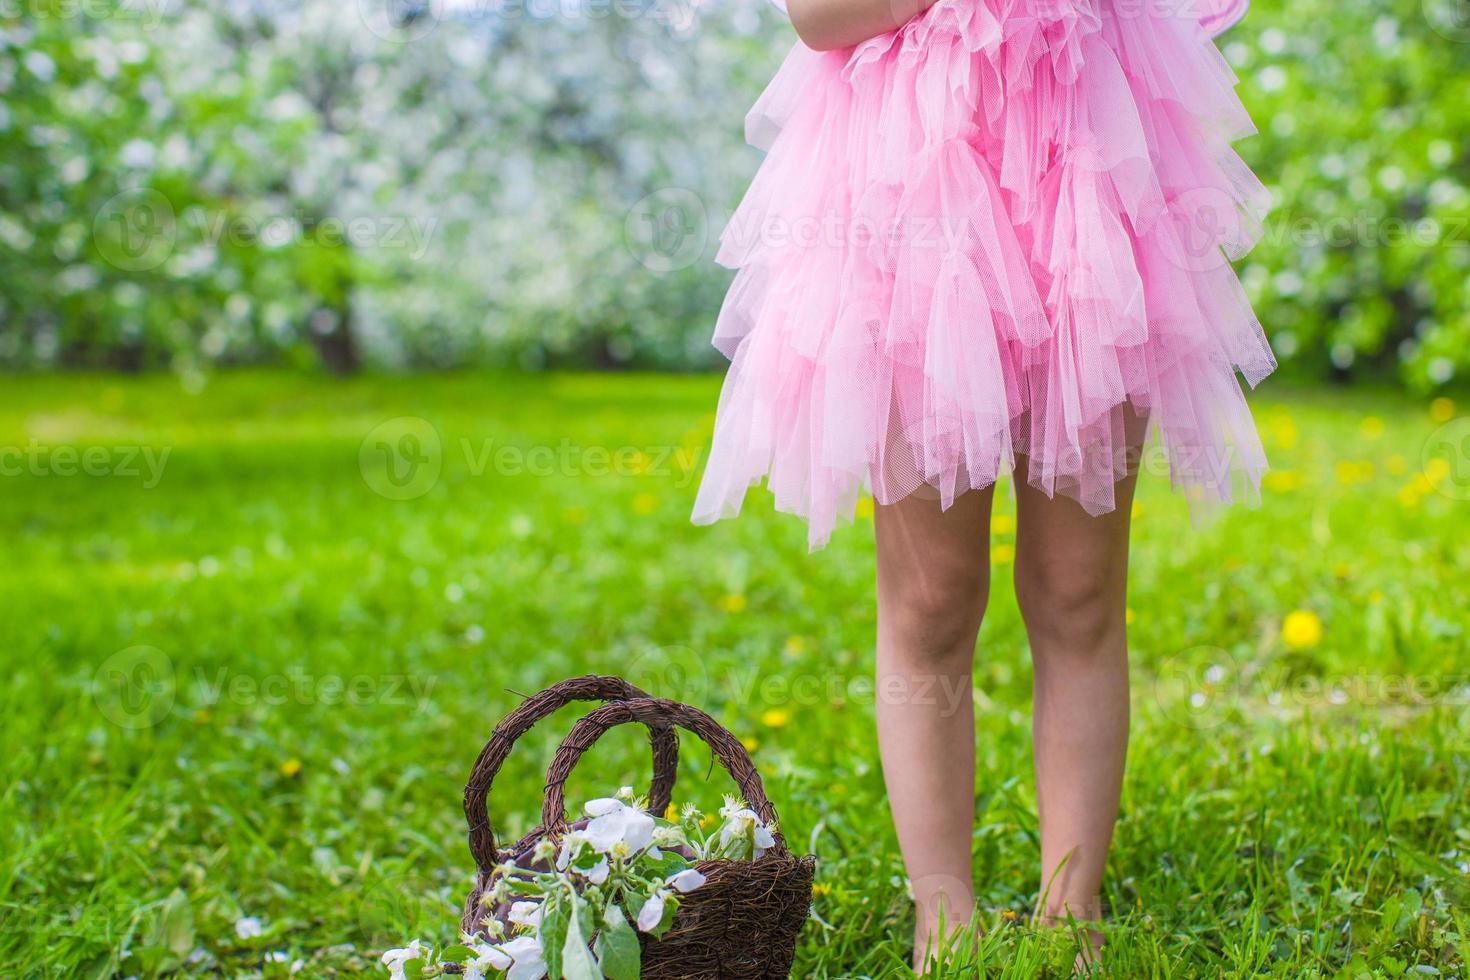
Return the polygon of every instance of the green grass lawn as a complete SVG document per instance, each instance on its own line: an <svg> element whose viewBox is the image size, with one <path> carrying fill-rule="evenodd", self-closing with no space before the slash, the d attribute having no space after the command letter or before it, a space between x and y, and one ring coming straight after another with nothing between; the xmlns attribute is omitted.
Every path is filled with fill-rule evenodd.
<svg viewBox="0 0 1470 980"><path fill-rule="evenodd" d="M469 766L494 723L522 696L573 673L608 671L706 708L749 744L792 842L819 855L817 899L798 954L798 977L902 976L911 923L872 733L870 517L838 532L828 550L809 557L802 525L753 492L743 519L704 529L687 524L718 378L474 375L345 381L255 373L218 376L197 392L170 378L8 378L0 419L0 522L11 557L0 568L3 788L0 804L0 977L282 976L298 958L306 976L382 976L376 954L411 938L450 941L471 872L459 799ZM1135 708L1129 774L1105 891L1117 977L1465 976L1470 968L1470 601L1470 504L1435 488L1421 461L1426 440L1456 407L1355 390L1295 390L1270 385L1253 403L1274 466L1260 510L1237 510L1196 531L1163 479L1144 479L1137 509L1130 606ZM1029 760L1029 662L1007 575L1012 507L1006 499L992 549L998 577L976 664L980 779L973 854L986 934L978 976L1065 976L1071 941L1025 925L1035 885L1036 826ZM528 829L538 811L542 769L576 712L570 709L526 736L494 788L491 817L506 836ZM618 730L591 753L567 793L575 800L648 778L643 734ZM713 804L730 785L703 746L685 737L677 799ZM379 442L424 461L389 480ZM240 939L236 923L258 918L263 934Z"/></svg>

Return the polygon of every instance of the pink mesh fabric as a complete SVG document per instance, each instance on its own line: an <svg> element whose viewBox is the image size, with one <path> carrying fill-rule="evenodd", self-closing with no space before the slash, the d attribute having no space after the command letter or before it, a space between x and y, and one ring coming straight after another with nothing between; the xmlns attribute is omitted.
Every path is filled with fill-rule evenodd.
<svg viewBox="0 0 1470 980"><path fill-rule="evenodd" d="M1023 453L1032 485L1075 498L1092 514L1112 509L1114 485L1129 464L1124 420L1145 414L1172 481L1200 502L1254 495L1265 461L1235 372L1253 385L1274 368L1274 359L1229 263L1258 238L1269 195L1228 145L1254 129L1233 91L1234 77L1193 7L1170 14L1151 4L1113 4L1108 0L941 0L903 28L845 51L816 53L798 44L747 117L747 137L769 155L723 234L717 260L738 270L715 327L714 344L731 359L693 520L703 523L738 513L747 487L765 480L779 509L806 517L811 547L822 546L865 488L885 504L928 484L946 506L966 490L988 486Z"/></svg>

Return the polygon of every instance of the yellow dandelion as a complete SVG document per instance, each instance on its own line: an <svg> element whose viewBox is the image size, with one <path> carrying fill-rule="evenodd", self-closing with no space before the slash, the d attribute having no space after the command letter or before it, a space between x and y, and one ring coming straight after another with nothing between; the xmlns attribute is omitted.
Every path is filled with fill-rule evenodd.
<svg viewBox="0 0 1470 980"><path fill-rule="evenodd" d="M634 496L632 504L634 511L641 515L646 515L651 513L656 509L658 502L657 497L653 494L647 491L638 493Z"/></svg>
<svg viewBox="0 0 1470 980"><path fill-rule="evenodd" d="M1296 491L1303 485L1303 479L1299 472L1289 469L1278 469L1268 471L1263 478L1263 485L1271 492L1283 493Z"/></svg>
<svg viewBox="0 0 1470 980"><path fill-rule="evenodd" d="M772 708L764 712L761 717L762 724L771 728L779 728L785 726L790 720L791 715L788 710L776 708Z"/></svg>
<svg viewBox="0 0 1470 980"><path fill-rule="evenodd" d="M1014 532L1016 526L1014 517L1008 514L997 514L992 519L992 531L998 534L1010 534Z"/></svg>
<svg viewBox="0 0 1470 980"><path fill-rule="evenodd" d="M1438 397L1431 402L1430 409L1431 418L1437 422L1447 422L1455 415L1455 405L1449 397Z"/></svg>
<svg viewBox="0 0 1470 980"><path fill-rule="evenodd" d="M750 736L741 736L740 741L748 752L753 752L757 750L760 744L758 739Z"/></svg>
<svg viewBox="0 0 1470 980"><path fill-rule="evenodd" d="M1013 561L1015 553L1014 547L1007 543L1001 543L994 546L991 550L991 561L997 564L1008 564Z"/></svg>
<svg viewBox="0 0 1470 980"><path fill-rule="evenodd" d="M282 762L279 768L282 775L288 778L294 778L298 776L302 769L302 764L300 760L293 757Z"/></svg>
<svg viewBox="0 0 1470 980"><path fill-rule="evenodd" d="M739 613L745 610L748 604L746 597L743 594L733 593L721 597L718 601L718 606L726 612L735 613Z"/></svg>
<svg viewBox="0 0 1470 980"><path fill-rule="evenodd" d="M1385 428L1383 421L1379 417L1370 415L1364 417L1360 422L1359 428L1361 433L1366 439L1375 440L1382 436Z"/></svg>
<svg viewBox="0 0 1470 980"><path fill-rule="evenodd" d="M1333 468L1336 480L1339 484L1348 485L1366 482L1372 479L1373 473L1372 463L1359 461L1338 461Z"/></svg>
<svg viewBox="0 0 1470 980"><path fill-rule="evenodd" d="M712 814L704 814L700 816L699 825L701 829L709 829L715 823L715 816Z"/></svg>
<svg viewBox="0 0 1470 980"><path fill-rule="evenodd" d="M1286 616L1281 626L1281 638L1288 648L1294 650L1306 650L1317 646L1323 635L1323 626L1321 620L1314 612L1299 609L1293 611Z"/></svg>
<svg viewBox="0 0 1470 980"><path fill-rule="evenodd" d="M1298 443L1299 432L1293 419L1288 415L1282 414L1273 419L1268 430L1272 439L1279 448L1286 450L1294 449Z"/></svg>
<svg viewBox="0 0 1470 980"><path fill-rule="evenodd" d="M811 889L813 897L823 897L831 893L831 884L824 882L818 882L813 884Z"/></svg>
<svg viewBox="0 0 1470 980"><path fill-rule="evenodd" d="M1419 505L1422 494L1416 487L1410 485L1402 487L1399 491L1397 495L1400 505L1406 509L1413 509Z"/></svg>
<svg viewBox="0 0 1470 980"><path fill-rule="evenodd" d="M783 651L787 654L793 655L802 653L805 648L805 642L802 636L792 635L786 638L783 647Z"/></svg>
<svg viewBox="0 0 1470 980"><path fill-rule="evenodd" d="M1136 619L1136 612L1131 608L1125 608L1125 625L1133 625Z"/></svg>
<svg viewBox="0 0 1470 980"><path fill-rule="evenodd" d="M1141 514L1141 504L1135 501L1132 505L1130 511L1130 520L1137 520Z"/></svg>
<svg viewBox="0 0 1470 980"><path fill-rule="evenodd" d="M663 815L664 819L671 822L677 822L679 818L679 809L675 802L671 800Z"/></svg>
<svg viewBox="0 0 1470 980"><path fill-rule="evenodd" d="M1434 457L1426 462L1424 470L1425 478L1431 486L1437 486L1449 478L1451 471L1449 461L1441 457Z"/></svg>
<svg viewBox="0 0 1470 980"><path fill-rule="evenodd" d="M1383 600L1384 596L1381 590L1374 589L1369 594L1368 599L1370 603L1375 605L1381 603Z"/></svg>
<svg viewBox="0 0 1470 980"><path fill-rule="evenodd" d="M1395 453L1389 456L1385 462L1385 469L1392 475L1400 475L1404 473L1407 468L1407 460L1400 454Z"/></svg>
<svg viewBox="0 0 1470 980"><path fill-rule="evenodd" d="M871 497L864 496L859 498L856 502L855 507L855 517L858 519L872 519L874 511L874 503Z"/></svg>
<svg viewBox="0 0 1470 980"><path fill-rule="evenodd" d="M1332 571L1335 578L1346 579L1352 575L1352 568L1347 562L1340 562L1335 564Z"/></svg>

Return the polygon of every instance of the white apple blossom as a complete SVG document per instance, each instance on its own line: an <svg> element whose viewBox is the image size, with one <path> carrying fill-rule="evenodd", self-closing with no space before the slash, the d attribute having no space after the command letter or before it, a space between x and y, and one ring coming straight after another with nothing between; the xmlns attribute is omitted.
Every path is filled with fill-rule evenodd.
<svg viewBox="0 0 1470 980"><path fill-rule="evenodd" d="M723 797L724 802L720 810L720 815L725 821L733 820L746 812L752 813L742 800L728 794Z"/></svg>
<svg viewBox="0 0 1470 980"><path fill-rule="evenodd" d="M634 852L640 851L652 844L655 821L652 816L615 798L605 798L588 802L586 812L593 818L581 833L597 852L607 854L619 841Z"/></svg>
<svg viewBox="0 0 1470 980"><path fill-rule="evenodd" d="M557 857L555 866L558 871L565 871L583 844L587 842L584 834L580 831L572 830L563 836L560 849Z"/></svg>
<svg viewBox="0 0 1470 980"><path fill-rule="evenodd" d="M638 913L636 925L640 931L648 932L657 927L663 919L666 901L670 894L667 889L661 888L655 891L645 902Z"/></svg>
<svg viewBox="0 0 1470 980"><path fill-rule="evenodd" d="M499 949L511 958L512 962L508 970L506 980L539 980L547 974L542 947L538 939L529 935L519 937L501 945Z"/></svg>
<svg viewBox="0 0 1470 980"><path fill-rule="evenodd" d="M606 882L610 872L610 867L608 858L604 857L590 869L581 873L585 875L590 882L596 885L600 885Z"/></svg>
<svg viewBox="0 0 1470 980"><path fill-rule="evenodd" d="M422 958L426 949L420 940L414 939L407 947L387 950L382 956L381 962L390 969L391 980L407 980L405 970L406 963L413 960Z"/></svg>
<svg viewBox="0 0 1470 980"><path fill-rule="evenodd" d="M707 880L706 876L694 868L687 868L666 878L666 883L675 891L681 893L688 893L702 886Z"/></svg>
<svg viewBox="0 0 1470 980"><path fill-rule="evenodd" d="M769 849L774 846L775 840L769 828L752 809L733 797L727 796L720 812L725 821L720 833L720 849L725 851L734 840L749 834L752 842L751 860L757 860Z"/></svg>
<svg viewBox="0 0 1470 980"><path fill-rule="evenodd" d="M496 946L476 942L472 947L477 955L475 959L468 961L464 965L463 980L485 980L488 973L501 972L509 969L513 963L512 957Z"/></svg>
<svg viewBox="0 0 1470 980"><path fill-rule="evenodd" d="M512 904L508 917L512 923L531 928L538 927L541 921L543 909L541 903L529 901L519 901Z"/></svg>

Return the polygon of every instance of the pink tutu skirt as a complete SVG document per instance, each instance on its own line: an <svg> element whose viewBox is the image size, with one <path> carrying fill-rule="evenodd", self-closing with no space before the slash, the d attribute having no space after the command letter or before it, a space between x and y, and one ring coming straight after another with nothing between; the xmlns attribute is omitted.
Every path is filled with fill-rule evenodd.
<svg viewBox="0 0 1470 980"><path fill-rule="evenodd" d="M746 118L746 138L769 154L722 235L717 261L738 270L719 316L713 342L732 362L720 399L713 442L692 518L701 524L738 513L748 487L765 479L779 509L805 517L812 549L825 545L838 519L850 521L862 490L889 504L927 485L945 508L966 491L990 485L1024 455L1028 482L1050 495L1064 493L1096 515L1114 507L1114 484L1141 458L1123 435L1128 416L1146 416L1150 434L1142 453L1195 501L1256 497L1265 460L1236 372L1254 386L1276 363L1230 263L1257 239L1270 196L1228 144L1255 129L1234 92L1235 77L1211 39L1241 12L1236 0L1214 0L1210 11L1151 0L940 0L901 29L844 50L819 53L798 44Z"/></svg>

